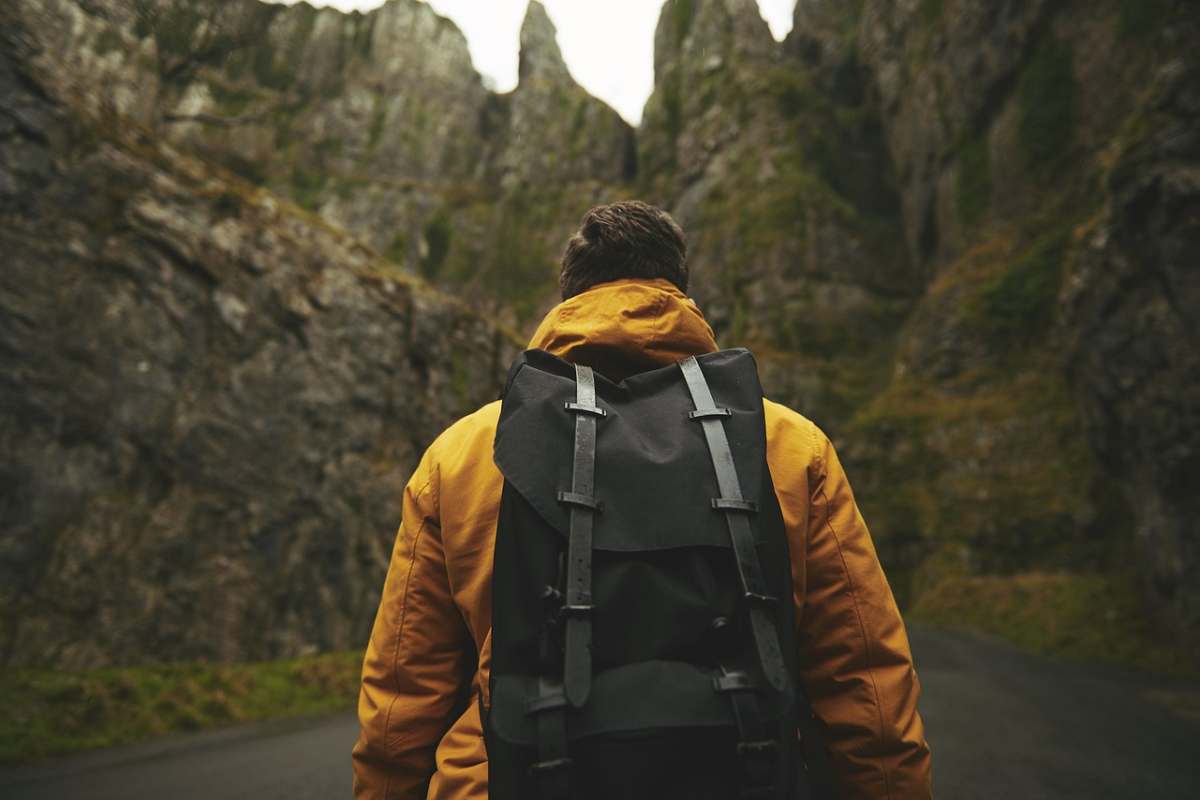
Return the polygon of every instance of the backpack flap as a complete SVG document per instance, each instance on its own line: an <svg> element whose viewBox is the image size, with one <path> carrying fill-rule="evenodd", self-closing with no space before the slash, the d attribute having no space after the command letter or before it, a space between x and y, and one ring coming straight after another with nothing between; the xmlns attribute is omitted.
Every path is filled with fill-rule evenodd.
<svg viewBox="0 0 1200 800"><path fill-rule="evenodd" d="M687 421L694 406L676 365L670 365L614 383L596 374L597 405L606 411L596 449L596 496L603 507L595 522L593 549L630 552L698 546L730 548L729 534L721 515L713 512L712 499L720 494L711 469L696 469L708 463L708 452L701 426ZM568 444L574 436L574 416L564 410L575 398L574 366L543 351L531 349L518 358L510 374L494 445L494 460L506 479L553 529L566 538L569 528L569 509L556 500L558 493L571 486L572 452ZM752 356L747 350L730 350L703 356L703 363L711 369L713 390L731 412L725 423L739 475L749 496L758 497L763 478L765 455L761 388Z"/></svg>

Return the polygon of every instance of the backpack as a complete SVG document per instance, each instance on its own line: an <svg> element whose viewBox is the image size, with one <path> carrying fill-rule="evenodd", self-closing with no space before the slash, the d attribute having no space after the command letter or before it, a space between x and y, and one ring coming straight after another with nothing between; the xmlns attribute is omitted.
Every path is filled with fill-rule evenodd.
<svg viewBox="0 0 1200 800"><path fill-rule="evenodd" d="M791 571L784 525L767 465L762 393L753 356L743 348L696 356L616 382L540 350L525 351L509 371L494 446L494 461L505 476L493 556L491 706L483 711L491 800L658 798L701 800L810 798L811 793L797 731L812 715L792 678L796 673Z"/></svg>

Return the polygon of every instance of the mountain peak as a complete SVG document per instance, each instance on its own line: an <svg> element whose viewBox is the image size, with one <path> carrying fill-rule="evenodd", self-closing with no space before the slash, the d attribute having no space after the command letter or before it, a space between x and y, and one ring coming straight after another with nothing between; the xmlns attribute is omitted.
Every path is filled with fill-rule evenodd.
<svg viewBox="0 0 1200 800"><path fill-rule="evenodd" d="M529 77L557 79L570 77L557 40L557 31L544 6L539 0L530 0L520 32L519 81L523 82Z"/></svg>

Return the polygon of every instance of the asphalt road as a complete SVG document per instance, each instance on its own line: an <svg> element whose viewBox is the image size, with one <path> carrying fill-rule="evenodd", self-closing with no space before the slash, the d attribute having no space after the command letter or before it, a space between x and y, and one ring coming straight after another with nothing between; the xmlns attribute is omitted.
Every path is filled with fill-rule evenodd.
<svg viewBox="0 0 1200 800"><path fill-rule="evenodd" d="M1071 665L1024 654L1006 645L981 638L913 626L910 632L924 691L922 706L934 755L935 795L941 800L1144 800L1200 799L1200 684L1158 680L1111 669ZM349 751L358 730L353 716L251 726L169 739L0 772L0 798L12 800L140 800L145 797L172 800L333 800L350 797Z"/></svg>

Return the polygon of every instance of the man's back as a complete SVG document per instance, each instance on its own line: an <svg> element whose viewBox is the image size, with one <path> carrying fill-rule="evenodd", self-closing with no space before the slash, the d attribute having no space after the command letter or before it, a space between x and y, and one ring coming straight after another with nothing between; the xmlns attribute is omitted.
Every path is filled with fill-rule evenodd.
<svg viewBox="0 0 1200 800"><path fill-rule="evenodd" d="M406 489L402 523L365 664L360 710L363 732L355 749L356 793L363 798L424 797L449 798L486 798L487 766L479 706L489 706L492 558L503 477L491 458L500 403L494 402L449 427L428 450ZM919 691L903 626L845 475L827 438L810 420L780 405L764 400L768 463L786 528L791 560L800 682L827 731L832 765L843 797L913 798L929 796L929 756L916 706ZM529 346L593 368L613 380L717 349L711 330L695 305L667 280L624 280L600 284L557 306L542 324Z"/></svg>

